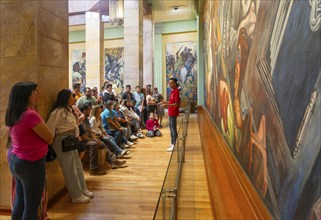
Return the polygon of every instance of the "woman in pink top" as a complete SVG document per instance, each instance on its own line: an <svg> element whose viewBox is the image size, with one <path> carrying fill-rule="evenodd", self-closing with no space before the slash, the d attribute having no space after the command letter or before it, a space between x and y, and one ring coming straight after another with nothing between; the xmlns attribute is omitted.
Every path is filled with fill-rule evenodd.
<svg viewBox="0 0 321 220"><path fill-rule="evenodd" d="M37 103L38 93L39 93L37 84L30 82L19 82L14 85L11 90L5 120L6 125L9 129L9 137L11 140L12 151L10 151L9 160L10 169L16 181L16 195L12 212L12 220L31 219L37 219L37 210L40 203L45 180L45 160L48 149L48 144L52 144L53 137L40 115L34 110Z"/></svg>

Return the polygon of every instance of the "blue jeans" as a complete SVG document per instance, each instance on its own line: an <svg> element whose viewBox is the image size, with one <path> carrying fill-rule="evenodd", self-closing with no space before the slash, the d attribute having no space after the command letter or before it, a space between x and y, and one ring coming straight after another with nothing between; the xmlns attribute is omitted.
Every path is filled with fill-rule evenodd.
<svg viewBox="0 0 321 220"><path fill-rule="evenodd" d="M177 116L169 116L169 125L171 137L171 144L175 145L177 137Z"/></svg>
<svg viewBox="0 0 321 220"><path fill-rule="evenodd" d="M113 137L109 136L111 137L103 136L101 139L109 148L111 151L117 155L119 155L122 151L122 150L116 143Z"/></svg>
<svg viewBox="0 0 321 220"><path fill-rule="evenodd" d="M119 146L121 145L122 137L122 132L115 130L110 131L110 130L105 128L105 129L107 133L107 134L111 135L114 139L117 145Z"/></svg>
<svg viewBox="0 0 321 220"><path fill-rule="evenodd" d="M43 189L45 181L45 157L37 161L29 161L20 159L15 155L11 155L9 161L10 169L15 179L16 183L16 195L13 207L12 214L12 220L29 220L37 219L38 207L40 204Z"/></svg>

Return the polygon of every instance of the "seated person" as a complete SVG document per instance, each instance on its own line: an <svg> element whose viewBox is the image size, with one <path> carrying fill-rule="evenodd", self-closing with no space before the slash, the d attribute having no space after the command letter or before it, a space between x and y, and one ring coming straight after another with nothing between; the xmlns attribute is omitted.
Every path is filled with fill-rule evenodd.
<svg viewBox="0 0 321 220"><path fill-rule="evenodd" d="M118 103L114 103L114 110L113 110L117 119L122 127L127 129L127 139L131 141L134 141L138 139L138 137L132 134L132 129L130 125L130 120L129 122L120 110L120 105ZM134 133L137 133L137 130L134 130Z"/></svg>
<svg viewBox="0 0 321 220"><path fill-rule="evenodd" d="M151 137L157 136L161 136L161 132L159 131L159 127L158 120L154 117L154 113L150 113L149 119L147 120L146 124L146 128L148 131L146 135L146 136Z"/></svg>
<svg viewBox="0 0 321 220"><path fill-rule="evenodd" d="M85 119L84 121L80 126L81 143L85 150L89 150L90 154L90 175L105 175L106 171L102 168L99 166L98 159L98 148L106 148L106 159L112 168L115 167L123 165L126 161L118 161L115 154L112 153L100 140L96 139L90 127L89 119L88 118L90 114L91 110L91 108L89 105L85 104L80 110L85 115Z"/></svg>
<svg viewBox="0 0 321 220"><path fill-rule="evenodd" d="M144 135L140 132L139 125L140 127L139 123L141 119L139 117L132 109L130 105L131 102L125 99L126 100L123 100L120 106L120 110L124 115L130 123L132 127L133 125L134 127L132 131L138 133L135 133L133 134L139 138L144 138ZM132 100L132 102L135 102L135 100Z"/></svg>
<svg viewBox="0 0 321 220"><path fill-rule="evenodd" d="M127 148L131 146L126 144L127 140L124 137L124 128L122 128L117 119L114 112L113 111L113 101L109 100L106 103L106 107L104 111L101 114L101 119L103 127L107 133L108 134L112 136L115 140L118 146L119 146L122 148Z"/></svg>
<svg viewBox="0 0 321 220"><path fill-rule="evenodd" d="M91 128L96 137L97 138L105 143L114 154L116 154L117 158L120 158L124 156L125 155L127 155L131 152L128 150L122 150L116 143L113 137L107 134L105 130L102 127L100 113L101 115L103 106L102 105L98 106L98 105L92 108L91 116L89 121L90 123Z"/></svg>

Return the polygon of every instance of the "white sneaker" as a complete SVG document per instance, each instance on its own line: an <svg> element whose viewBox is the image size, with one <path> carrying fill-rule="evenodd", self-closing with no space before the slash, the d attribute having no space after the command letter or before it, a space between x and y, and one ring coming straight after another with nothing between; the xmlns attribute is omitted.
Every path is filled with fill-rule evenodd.
<svg viewBox="0 0 321 220"><path fill-rule="evenodd" d="M88 188L87 190L83 191L83 195L90 198L90 199L94 198L94 193L93 193L89 191L88 192Z"/></svg>
<svg viewBox="0 0 321 220"><path fill-rule="evenodd" d="M141 133L137 133L137 137L140 138L144 138L145 136Z"/></svg>
<svg viewBox="0 0 321 220"><path fill-rule="evenodd" d="M167 148L167 152L172 152L174 148L174 145L172 144L171 143L169 148Z"/></svg>
<svg viewBox="0 0 321 220"><path fill-rule="evenodd" d="M130 151L128 150L122 150L122 151L118 156L117 154L116 158L121 158L125 155L131 154L130 153Z"/></svg>
<svg viewBox="0 0 321 220"><path fill-rule="evenodd" d="M129 141L127 141L127 145L131 146L135 144L134 143Z"/></svg>
<svg viewBox="0 0 321 220"><path fill-rule="evenodd" d="M138 139L138 137L134 135L132 135L131 134L130 139L134 140L134 141Z"/></svg>
<svg viewBox="0 0 321 220"><path fill-rule="evenodd" d="M75 203L82 204L90 202L90 198L83 195L80 195L82 196L72 199L72 203Z"/></svg>

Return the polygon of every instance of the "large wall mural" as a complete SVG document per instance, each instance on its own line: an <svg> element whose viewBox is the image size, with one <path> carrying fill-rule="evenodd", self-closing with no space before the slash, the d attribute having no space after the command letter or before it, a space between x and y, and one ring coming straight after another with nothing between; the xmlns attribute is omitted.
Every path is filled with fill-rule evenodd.
<svg viewBox="0 0 321 220"><path fill-rule="evenodd" d="M196 46L196 42L177 42L175 43L168 43L165 48L166 54L166 84L172 76L177 79L181 89L181 101L197 101L197 67ZM170 88L167 88L167 97L169 97L170 92Z"/></svg>
<svg viewBox="0 0 321 220"><path fill-rule="evenodd" d="M79 49L81 50L73 50L72 53L71 61L72 63L72 83L80 83L81 85L81 92L85 90L86 84L86 53L84 49Z"/></svg>
<svg viewBox="0 0 321 220"><path fill-rule="evenodd" d="M205 90L206 106L229 146L233 151L241 164L274 217L278 219L321 219L321 136L320 131L321 111L321 5L319 0L299 1L286 0L282 1L262 1L258 0L240 1L213 1L207 0L204 7L204 24Z"/></svg>
<svg viewBox="0 0 321 220"><path fill-rule="evenodd" d="M123 57L124 53L124 48L122 47L118 47L116 48L105 48L105 80L106 80L113 84L115 90L117 90L116 93L120 94L124 88L124 61Z"/></svg>

